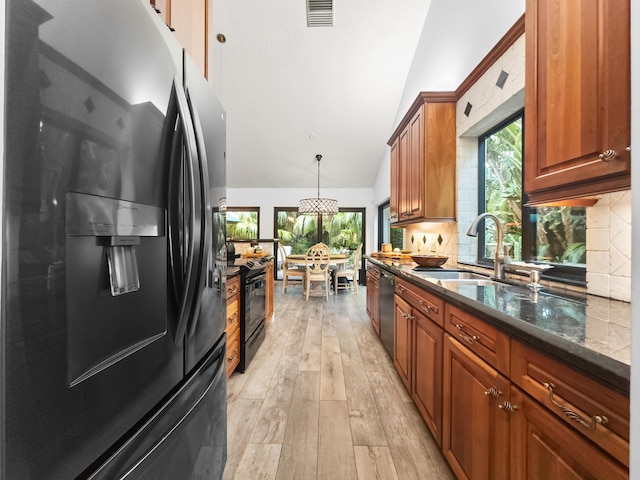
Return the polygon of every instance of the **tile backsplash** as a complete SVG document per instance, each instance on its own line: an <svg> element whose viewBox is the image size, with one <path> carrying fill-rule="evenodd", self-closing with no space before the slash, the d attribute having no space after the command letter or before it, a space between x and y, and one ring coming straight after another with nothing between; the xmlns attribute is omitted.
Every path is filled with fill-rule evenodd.
<svg viewBox="0 0 640 480"><path fill-rule="evenodd" d="M587 208L587 230L586 234L587 246L587 291L593 294L629 302L631 301L631 219L632 197L630 190L602 195L594 206Z"/></svg>

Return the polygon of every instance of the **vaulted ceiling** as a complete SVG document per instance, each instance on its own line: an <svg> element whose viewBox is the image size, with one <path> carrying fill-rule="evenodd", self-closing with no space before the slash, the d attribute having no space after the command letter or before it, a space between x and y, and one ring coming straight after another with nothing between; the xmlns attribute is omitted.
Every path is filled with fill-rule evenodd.
<svg viewBox="0 0 640 480"><path fill-rule="evenodd" d="M321 154L321 184L323 188L369 188L373 186L379 165L385 155L387 141L392 132L403 89L430 3L426 0L333 0L333 26L307 27L307 3L303 0L213 0L211 14L210 79L227 113L228 130L227 134L228 186L232 188L304 188L317 186L315 154ZM221 32L227 38L225 43L218 42L215 37Z"/></svg>

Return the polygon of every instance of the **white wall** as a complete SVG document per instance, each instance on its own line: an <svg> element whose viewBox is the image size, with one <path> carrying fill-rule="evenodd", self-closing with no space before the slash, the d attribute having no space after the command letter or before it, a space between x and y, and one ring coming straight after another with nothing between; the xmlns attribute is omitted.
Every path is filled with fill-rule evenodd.
<svg viewBox="0 0 640 480"><path fill-rule="evenodd" d="M297 207L301 198L317 197L317 189L253 189L227 188L227 206L232 207L260 207L260 221L259 230L261 238L273 238L273 224L274 207ZM375 249L374 224L374 218L377 218L377 209L372 200L373 189L324 189L320 188L320 197L333 198L337 200L339 207L350 208L366 208L365 221L366 234L364 252L371 252Z"/></svg>

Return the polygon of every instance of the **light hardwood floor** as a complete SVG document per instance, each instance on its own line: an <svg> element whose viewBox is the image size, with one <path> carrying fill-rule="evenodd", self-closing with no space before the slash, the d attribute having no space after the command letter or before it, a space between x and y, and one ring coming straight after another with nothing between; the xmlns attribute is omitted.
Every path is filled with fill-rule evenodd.
<svg viewBox="0 0 640 480"><path fill-rule="evenodd" d="M364 287L358 295L348 292L331 295L328 302L322 297L315 297L306 302L300 292L300 287L290 288L282 295L277 281L274 301L276 314L267 329L265 342L244 374L234 373L228 381L228 458L223 479L252 480L256 479L327 480L409 480L454 479L453 475L396 373L391 360L372 328L366 313Z"/></svg>

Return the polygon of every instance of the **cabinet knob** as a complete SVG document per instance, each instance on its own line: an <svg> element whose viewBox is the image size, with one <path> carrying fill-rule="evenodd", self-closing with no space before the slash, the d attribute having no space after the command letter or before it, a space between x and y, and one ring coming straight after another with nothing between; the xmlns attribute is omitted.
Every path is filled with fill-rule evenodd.
<svg viewBox="0 0 640 480"><path fill-rule="evenodd" d="M486 393L484 394L492 398L497 398L501 396L502 392L495 388L495 387L491 387L483 393Z"/></svg>
<svg viewBox="0 0 640 480"><path fill-rule="evenodd" d="M607 162L612 160L617 157L617 152L614 150L609 150L611 149L607 150L603 151L605 152L600 153L598 157L602 160Z"/></svg>
<svg viewBox="0 0 640 480"><path fill-rule="evenodd" d="M512 414L516 409L517 411L518 407L510 402L508 401L504 401L506 402L501 403L498 407L507 413Z"/></svg>

